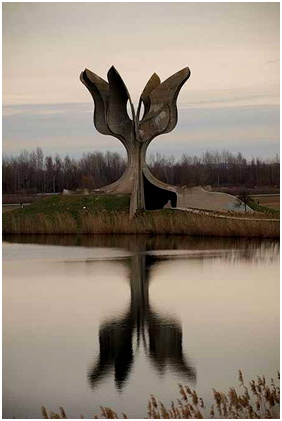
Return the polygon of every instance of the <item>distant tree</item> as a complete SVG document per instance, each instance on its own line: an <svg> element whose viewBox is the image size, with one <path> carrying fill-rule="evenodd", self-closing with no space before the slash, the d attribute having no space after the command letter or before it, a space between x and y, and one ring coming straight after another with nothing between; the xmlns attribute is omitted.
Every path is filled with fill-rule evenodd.
<svg viewBox="0 0 282 421"><path fill-rule="evenodd" d="M49 155L45 157L41 148L37 148L33 151L22 150L17 156L3 156L2 167L3 193L43 192L62 192L64 188L74 190L86 185L91 189L99 188L114 182L124 173L126 166L126 159L119 154L108 151L106 153L96 152L85 153L81 158L72 158L67 155L63 157ZM209 185L219 187L238 187L245 189L252 187L279 187L280 181L280 168L278 155L273 159L258 159L246 160L241 153L233 154L226 150L218 151L209 150L200 156L190 156L186 153L177 160L172 156L168 157L158 154L149 157L147 162L150 170L159 180L174 185L193 187L199 185Z"/></svg>
<svg viewBox="0 0 282 421"><path fill-rule="evenodd" d="M240 206L242 201L244 203L245 211L245 213L247 209L247 205L249 205L252 201L252 199L250 195L247 191L243 191L236 197L239 199L238 202L238 206Z"/></svg>
<svg viewBox="0 0 282 421"><path fill-rule="evenodd" d="M81 183L82 187L87 189L91 190L93 189L95 184L94 183L94 179L92 175L83 175L81 181Z"/></svg>
<svg viewBox="0 0 282 421"><path fill-rule="evenodd" d="M46 179L45 184L46 192L51 193L55 193L55 181L54 168L53 157L49 155L50 156L46 156L45 161L45 176L46 174L45 181Z"/></svg>

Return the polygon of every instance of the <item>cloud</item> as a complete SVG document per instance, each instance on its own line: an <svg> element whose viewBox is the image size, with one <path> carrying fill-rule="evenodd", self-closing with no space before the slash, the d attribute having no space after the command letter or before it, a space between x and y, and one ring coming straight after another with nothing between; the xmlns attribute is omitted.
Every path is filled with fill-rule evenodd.
<svg viewBox="0 0 282 421"><path fill-rule="evenodd" d="M50 104L23 104L9 105L3 106L3 116L9 116L22 114L25 115L39 115L60 114L67 114L68 112L72 112L76 111L77 113L82 112L89 111L90 108L89 103L54 103Z"/></svg>
<svg viewBox="0 0 282 421"><path fill-rule="evenodd" d="M87 7L81 7L80 3L13 3L5 2L3 6L3 104L10 104L68 102L74 101L83 102L88 101L89 95L79 82L79 74L86 66L105 79L110 66L114 64L121 74L132 96L138 98L151 74L156 71L163 80L187 65L191 68L192 75L184 89L187 93L187 100L196 90L205 92L216 91L226 88L235 92L242 88L249 88L254 94L267 91L271 83L279 83L279 65L268 65L279 57L279 3L273 3L145 3L87 3Z"/></svg>
<svg viewBox="0 0 282 421"><path fill-rule="evenodd" d="M276 63L280 63L280 59L278 58L279 59L269 60L266 62L272 64Z"/></svg>
<svg viewBox="0 0 282 421"><path fill-rule="evenodd" d="M178 124L173 132L156 138L149 147L149 153L173 154L177 157L185 153L201 154L207 149L228 149L235 153L240 151L248 157L257 156L268 158L274 157L279 151L279 107L275 105L261 106L228 107L224 106L215 108L206 105L201 107L179 109ZM81 156L85 152L111 150L125 155L125 150L121 143L113 137L100 135L93 126L93 104L66 103L49 105L22 105L3 107L3 152L9 154L16 154L23 149L33 150L39 145L46 153L77 156Z"/></svg>

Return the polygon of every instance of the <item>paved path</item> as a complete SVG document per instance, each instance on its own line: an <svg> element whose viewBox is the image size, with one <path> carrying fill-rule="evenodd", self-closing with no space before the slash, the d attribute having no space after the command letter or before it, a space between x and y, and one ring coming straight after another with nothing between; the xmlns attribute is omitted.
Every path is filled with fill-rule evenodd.
<svg viewBox="0 0 282 421"><path fill-rule="evenodd" d="M220 215L214 214L210 212L205 211L196 209L186 208L176 207L178 208L171 208L174 209L179 210L196 214L207 215L216 218L230 219L237 220L259 221L278 222L280 222L280 219L257 218L251 218L237 217L226 215Z"/></svg>
<svg viewBox="0 0 282 421"><path fill-rule="evenodd" d="M16 209L19 208L20 208L21 204L19 203L14 204L14 203L12 204L2 204L2 214ZM30 205L30 203L24 203L24 206Z"/></svg>
<svg viewBox="0 0 282 421"><path fill-rule="evenodd" d="M241 212L245 209L245 205L236 197L226 193L220 192L214 192L200 186L196 186L191 188L179 188L177 202L181 208L188 208L201 209L209 211L228 211ZM248 212L253 212L253 210L247 206Z"/></svg>

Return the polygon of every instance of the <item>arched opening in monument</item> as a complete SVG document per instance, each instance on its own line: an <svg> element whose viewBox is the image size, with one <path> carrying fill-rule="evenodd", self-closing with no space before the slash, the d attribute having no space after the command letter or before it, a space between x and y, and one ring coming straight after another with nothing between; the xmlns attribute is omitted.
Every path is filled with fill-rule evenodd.
<svg viewBox="0 0 282 421"><path fill-rule="evenodd" d="M133 116L131 105L129 100L127 100L126 107L127 114L131 121L132 120L134 119Z"/></svg>
<svg viewBox="0 0 282 421"><path fill-rule="evenodd" d="M145 109L143 101L141 101L141 103L139 113L139 120L140 122L143 118L145 113Z"/></svg>
<svg viewBox="0 0 282 421"><path fill-rule="evenodd" d="M144 191L145 203L146 210L150 210L161 209L170 201L171 207L177 207L177 194L174 192L160 188L151 183L143 174Z"/></svg>

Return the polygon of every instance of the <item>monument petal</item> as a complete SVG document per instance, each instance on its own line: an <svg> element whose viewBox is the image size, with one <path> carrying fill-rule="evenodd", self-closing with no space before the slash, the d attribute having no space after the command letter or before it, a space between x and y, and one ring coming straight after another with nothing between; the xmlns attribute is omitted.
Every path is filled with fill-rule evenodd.
<svg viewBox="0 0 282 421"><path fill-rule="evenodd" d="M109 106L107 112L107 124L112 134L119 138L122 138L124 143L130 143L134 134L134 121L128 116L127 109L127 103L129 102L134 120L135 118L135 111L128 91L121 77L113 65L109 71L107 76L109 81Z"/></svg>
<svg viewBox="0 0 282 421"><path fill-rule="evenodd" d="M151 140L158 135L171 132L175 127L177 123L177 112L176 101L181 88L190 75L190 71L188 67L176 73L154 88L152 91L147 94L146 102L147 112L145 108L145 113L143 118L139 125L139 129L143 134L143 140Z"/></svg>
<svg viewBox="0 0 282 421"><path fill-rule="evenodd" d="M94 73L87 69L86 69L81 73L80 78L81 82L84 84L90 93L94 101L95 106L94 109L94 124L98 132L104 135L110 135L112 134L109 129L106 122L106 116L108 107L109 97L109 84L104 80Z"/></svg>

